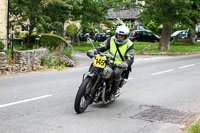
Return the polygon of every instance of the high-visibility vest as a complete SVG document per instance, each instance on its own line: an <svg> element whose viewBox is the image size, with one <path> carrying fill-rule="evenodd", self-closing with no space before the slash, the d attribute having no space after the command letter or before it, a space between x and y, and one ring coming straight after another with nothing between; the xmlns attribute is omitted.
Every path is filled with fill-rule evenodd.
<svg viewBox="0 0 200 133"><path fill-rule="evenodd" d="M110 47L109 54L113 56L114 58L115 52L116 54L115 59L115 63L120 64L123 62L117 50L117 49L115 42L113 38L111 38ZM124 57L126 52L128 49L130 47L134 44L128 39L126 43L119 46L119 50L121 53L122 57ZM117 54L116 52L117 51Z"/></svg>

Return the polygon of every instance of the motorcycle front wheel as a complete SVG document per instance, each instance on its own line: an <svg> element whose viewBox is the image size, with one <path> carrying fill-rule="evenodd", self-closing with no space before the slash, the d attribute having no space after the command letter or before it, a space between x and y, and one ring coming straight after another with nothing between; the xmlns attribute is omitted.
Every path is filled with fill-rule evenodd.
<svg viewBox="0 0 200 133"><path fill-rule="evenodd" d="M79 88L79 89L76 95L74 106L75 111L78 113L82 113L86 110L88 106L92 101L92 99L87 95L86 95L89 90L90 92L90 88L93 86L92 79L91 77L86 77L83 81Z"/></svg>

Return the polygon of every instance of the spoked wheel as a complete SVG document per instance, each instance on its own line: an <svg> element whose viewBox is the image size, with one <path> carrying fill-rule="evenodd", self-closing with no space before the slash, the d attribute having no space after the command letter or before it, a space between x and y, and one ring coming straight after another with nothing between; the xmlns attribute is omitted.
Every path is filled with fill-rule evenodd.
<svg viewBox="0 0 200 133"><path fill-rule="evenodd" d="M76 95L74 106L74 108L77 113L81 113L85 111L90 103L92 103L92 100L87 94L91 87L93 86L92 79L91 77L86 77L83 81Z"/></svg>

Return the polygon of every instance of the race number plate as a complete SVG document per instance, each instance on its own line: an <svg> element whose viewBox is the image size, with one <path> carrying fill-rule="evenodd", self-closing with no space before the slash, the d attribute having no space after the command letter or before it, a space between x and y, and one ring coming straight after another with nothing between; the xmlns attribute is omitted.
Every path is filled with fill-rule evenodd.
<svg viewBox="0 0 200 133"><path fill-rule="evenodd" d="M95 59L93 63L93 66L101 68L105 68L106 64L105 60L106 62L106 56L102 56L98 54Z"/></svg>

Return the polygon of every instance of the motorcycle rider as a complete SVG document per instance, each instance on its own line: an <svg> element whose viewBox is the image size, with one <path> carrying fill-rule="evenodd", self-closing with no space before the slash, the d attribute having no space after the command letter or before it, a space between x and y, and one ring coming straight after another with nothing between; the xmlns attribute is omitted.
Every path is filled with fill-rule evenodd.
<svg viewBox="0 0 200 133"><path fill-rule="evenodd" d="M131 66L134 60L134 46L132 42L130 41L129 37L130 31L128 27L122 25L122 26L117 27L117 28L115 32L115 36L113 36L110 38L109 38L99 45L94 49L88 51L87 54L90 58L94 57L94 54L98 52L104 52L108 50L109 50L109 54L115 57L115 63L119 64L119 67L114 68L114 73L113 77L114 81L111 90L110 100L112 103L115 99L115 95L119 87L121 79L121 75L124 71L126 75L125 77L127 80L128 76L128 75L131 70ZM118 52L119 51L121 52Z"/></svg>

